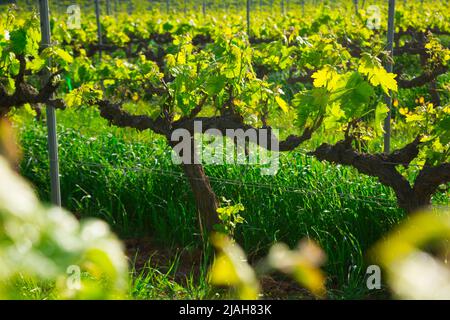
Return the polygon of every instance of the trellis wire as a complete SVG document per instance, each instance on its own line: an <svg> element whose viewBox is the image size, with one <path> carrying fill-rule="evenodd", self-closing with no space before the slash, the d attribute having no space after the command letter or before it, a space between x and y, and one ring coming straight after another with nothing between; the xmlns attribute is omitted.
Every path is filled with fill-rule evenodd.
<svg viewBox="0 0 450 320"><path fill-rule="evenodd" d="M298 193L311 196L315 196L319 193L323 195L329 195L329 193L334 193L347 200L356 201L363 203L370 203L386 207L392 207L393 203L381 198L370 196L365 196L364 198L360 198L353 195L337 191L328 193L318 189L310 189L304 188L300 189L293 187L286 186L278 184L247 182L241 180L231 179L227 179L211 176L206 177L213 183L217 183L230 185L250 187L262 189L279 190L292 193ZM166 170L155 167L148 167L141 164L134 166L123 166L110 164L106 165L94 162L72 161L76 165L94 168L111 169L121 170L125 172L127 171L142 172L156 172L162 175L171 177L178 180L186 181L187 177L181 171ZM336 184L330 183L335 189L340 188ZM201 180L200 178L192 178L195 179Z"/></svg>

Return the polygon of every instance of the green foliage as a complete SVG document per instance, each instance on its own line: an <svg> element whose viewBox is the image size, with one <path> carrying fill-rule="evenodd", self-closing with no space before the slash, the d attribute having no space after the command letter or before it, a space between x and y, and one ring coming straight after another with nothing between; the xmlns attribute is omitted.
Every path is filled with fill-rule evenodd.
<svg viewBox="0 0 450 320"><path fill-rule="evenodd" d="M69 108L82 106L87 105L97 100L102 98L103 94L101 90L96 89L92 84L85 84L72 91L65 96L66 103Z"/></svg>
<svg viewBox="0 0 450 320"><path fill-rule="evenodd" d="M245 210L244 207L241 203L235 205L231 205L231 201L229 200L223 199L226 205L217 209L218 216L221 224L216 226L216 230L225 234L232 237L234 236L234 233L237 226L245 222L244 218L238 213Z"/></svg>
<svg viewBox="0 0 450 320"><path fill-rule="evenodd" d="M39 30L39 26L37 17L32 17L34 18L17 23L15 28L9 32L9 47L5 51L9 50L16 55L37 55L37 53L41 39Z"/></svg>

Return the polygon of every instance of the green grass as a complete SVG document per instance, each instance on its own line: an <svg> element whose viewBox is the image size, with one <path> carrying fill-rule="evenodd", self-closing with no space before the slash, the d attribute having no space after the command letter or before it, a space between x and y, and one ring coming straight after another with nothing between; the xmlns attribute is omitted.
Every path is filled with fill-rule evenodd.
<svg viewBox="0 0 450 320"><path fill-rule="evenodd" d="M316 240L327 253L328 261L325 270L329 277L330 298L362 298L368 295L365 285L365 252L404 216L396 207L395 198L391 190L379 184L376 180L357 173L349 168L322 163L304 155L301 151L281 155L280 172L275 176L262 176L256 166L207 166L206 171L218 196L242 203L246 209L242 215L246 222L236 229L236 238L253 260L266 254L269 247L275 242L282 241L293 247L301 239L308 236ZM196 210L189 186L178 166L172 164L169 150L164 141L149 134L126 129L108 128L106 123L91 111L67 112L59 115L60 170L63 205L80 217L94 216L106 220L123 239L148 236L163 246L202 246L196 219ZM24 155L20 170L36 187L42 199L49 200L48 163L46 149L46 131L44 123L28 120L19 133ZM207 284L190 276L182 286L164 272L153 270L143 273L137 273L132 282L133 297L145 299L163 296L168 298L211 297ZM149 290L149 286L157 286L156 290Z"/></svg>
<svg viewBox="0 0 450 320"><path fill-rule="evenodd" d="M151 259L141 270L132 269L130 277L130 291L129 295L131 299L146 300L190 300L226 298L226 293L220 293L209 285L207 281L207 269L206 265L202 265L198 270L192 270L188 273L178 272L179 268L179 257L175 257L173 261L165 268L158 268L152 267Z"/></svg>
<svg viewBox="0 0 450 320"><path fill-rule="evenodd" d="M146 266L139 271L133 268L130 272L129 279L129 291L126 298L136 300L170 300L174 299L181 300L227 298L227 293L216 290L207 284L204 273L199 277L194 275L194 271L183 278L176 277L178 262L176 257L167 270L162 271L160 268L151 267L151 259ZM57 293L55 293L55 283L39 281L18 276L16 280L6 283L2 283L3 290L7 290L12 299L19 300L54 300L59 298ZM208 270L203 268L200 270Z"/></svg>

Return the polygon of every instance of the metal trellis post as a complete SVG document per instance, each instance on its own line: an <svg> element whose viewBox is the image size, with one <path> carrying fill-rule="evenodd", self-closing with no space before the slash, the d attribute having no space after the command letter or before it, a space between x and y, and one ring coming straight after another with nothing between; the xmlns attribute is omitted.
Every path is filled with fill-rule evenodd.
<svg viewBox="0 0 450 320"><path fill-rule="evenodd" d="M110 0L106 0L106 11L108 16L112 15L111 14L111 9Z"/></svg>
<svg viewBox="0 0 450 320"><path fill-rule="evenodd" d="M61 206L61 198L60 187L59 172L58 149L58 144L56 130L56 118L55 109L51 106L46 106L47 123L48 133L48 145L50 168L51 196L51 200L54 205ZM50 24L49 17L49 11L48 0L39 0L39 6L41 30L42 38L41 45L44 49L51 45Z"/></svg>
<svg viewBox="0 0 450 320"><path fill-rule="evenodd" d="M386 49L389 54L386 63L386 71L392 74L393 70L393 54L394 32L395 2L395 0L389 0L389 7L388 26L387 41L387 45ZM391 120L392 98L388 95L386 95L386 103L389 109L388 114L385 120L384 129L385 132L384 137L384 153L390 153L391 145Z"/></svg>
<svg viewBox="0 0 450 320"><path fill-rule="evenodd" d="M103 60L102 59L102 44L103 46L102 35L100 19L100 7L99 0L95 0L95 11L96 15L97 31L99 47L99 61Z"/></svg>
<svg viewBox="0 0 450 320"><path fill-rule="evenodd" d="M247 0L247 7L246 5L247 11L247 34L250 39L251 33L251 0Z"/></svg>

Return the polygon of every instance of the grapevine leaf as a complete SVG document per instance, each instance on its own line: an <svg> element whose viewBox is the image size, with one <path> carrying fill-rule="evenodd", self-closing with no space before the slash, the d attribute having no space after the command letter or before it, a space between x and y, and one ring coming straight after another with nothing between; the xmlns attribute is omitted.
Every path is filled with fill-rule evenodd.
<svg viewBox="0 0 450 320"><path fill-rule="evenodd" d="M280 108L286 113L290 112L289 111L289 106L286 101L279 96L277 96L276 95L275 100Z"/></svg>
<svg viewBox="0 0 450 320"><path fill-rule="evenodd" d="M385 103L380 103L376 106L375 111L374 129L377 136L381 136L384 132L384 125L383 125L389 111L389 109Z"/></svg>

